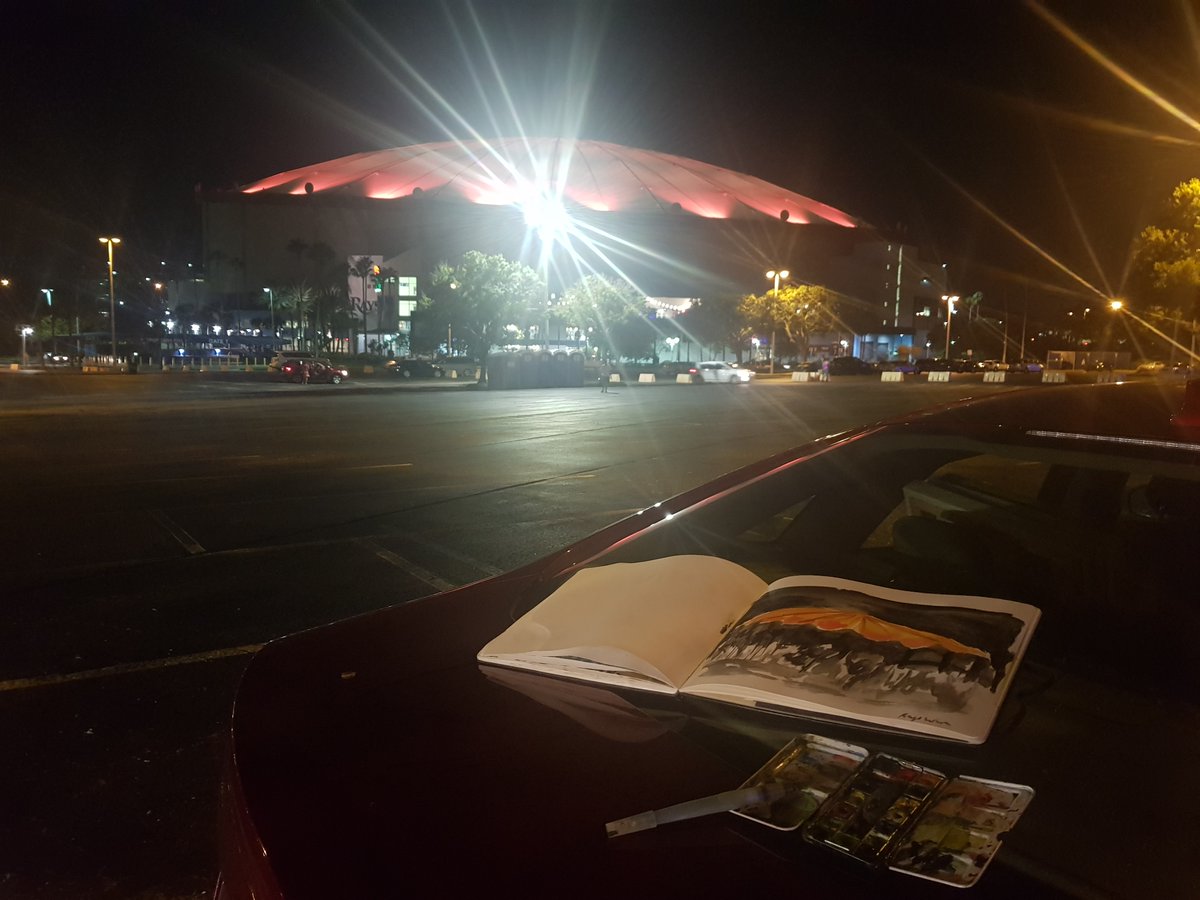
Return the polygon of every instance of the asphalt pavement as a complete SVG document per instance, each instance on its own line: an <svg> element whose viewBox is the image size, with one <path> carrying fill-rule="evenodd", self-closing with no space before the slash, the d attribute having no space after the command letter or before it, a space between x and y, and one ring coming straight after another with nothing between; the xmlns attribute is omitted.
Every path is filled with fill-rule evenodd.
<svg viewBox="0 0 1200 900"><path fill-rule="evenodd" d="M222 375L88 376L0 372L0 465L7 474L0 528L0 558L5 586L0 612L0 765L6 774L0 816L0 896L7 898L154 898L207 896L216 874L215 801L224 729L239 675L256 647L278 636L450 588L524 564L646 506L757 458L864 421L1005 386L970 384L880 384L872 378L818 385L766 379L748 386L718 385L489 391L462 384L367 383L305 386Z"/></svg>

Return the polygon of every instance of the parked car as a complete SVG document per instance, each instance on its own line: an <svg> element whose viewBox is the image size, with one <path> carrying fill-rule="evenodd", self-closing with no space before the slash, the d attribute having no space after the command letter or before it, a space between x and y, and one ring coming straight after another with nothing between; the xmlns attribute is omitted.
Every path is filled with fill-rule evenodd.
<svg viewBox="0 0 1200 900"><path fill-rule="evenodd" d="M283 372L285 366L289 363L298 363L306 361L311 362L320 358L318 354L306 352L294 351L278 351L268 364L268 370L272 372Z"/></svg>
<svg viewBox="0 0 1200 900"><path fill-rule="evenodd" d="M324 358L290 359L283 362L281 371L285 379L293 383L303 383L305 379L303 367L308 366L308 383L326 383L339 384L350 375L347 369Z"/></svg>
<svg viewBox="0 0 1200 900"><path fill-rule="evenodd" d="M799 885L819 885L821 898L942 896L939 886L852 862L801 837L724 813L607 839L605 823L735 788L798 734L812 733L947 773L968 773L1032 788L1036 795L971 893L978 898L1084 895L1178 897L1195 895L1195 865L1189 853L1163 850L1194 845L1200 770L1195 763L1195 726L1200 717L1199 618L1192 561L1200 516L1200 384L1180 385L1123 384L1017 391L902 417L788 450L668 499L509 574L271 642L251 660L237 692L222 790L221 869L215 900L414 896L637 897L652 892L677 897L791 896ZM792 572L918 592L953 607L956 596L1007 598L1039 607L1042 615L1024 658L1005 657L1006 645L965 628L954 652L987 668L1013 665L1015 678L985 744L974 745L660 692L632 690L479 663L478 650L582 570L680 555L719 556L769 581ZM904 686L946 693L924 713L934 720L957 707L953 682L911 633L885 629L849 663L860 673L883 664ZM930 835L945 864L976 859ZM836 635L831 624L828 666L850 653ZM683 640L684 630L667 621L663 632ZM882 687L873 708L888 707Z"/></svg>
<svg viewBox="0 0 1200 900"><path fill-rule="evenodd" d="M822 360L808 360L789 364L790 371L797 372L819 373L823 371L824 366Z"/></svg>
<svg viewBox="0 0 1200 900"><path fill-rule="evenodd" d="M1026 359L1010 364L1009 371L1016 373L1041 373L1044 367L1039 361L1031 359Z"/></svg>
<svg viewBox="0 0 1200 900"><path fill-rule="evenodd" d="M696 373L701 381L708 383L746 383L751 381L756 373L748 369L722 361L704 361L696 364Z"/></svg>
<svg viewBox="0 0 1200 900"><path fill-rule="evenodd" d="M915 364L917 372L944 371L952 371L951 361L940 358L922 358L917 360Z"/></svg>
<svg viewBox="0 0 1200 900"><path fill-rule="evenodd" d="M675 381L679 375L697 376L698 372L697 364L690 362L667 362L659 365L653 372L657 380L671 381Z"/></svg>
<svg viewBox="0 0 1200 900"><path fill-rule="evenodd" d="M852 375L861 375L874 374L875 370L870 364L857 357L851 356L833 357L829 362L828 371L829 376Z"/></svg>
<svg viewBox="0 0 1200 900"><path fill-rule="evenodd" d="M443 378L445 373L442 367L427 360L415 359L400 359L387 362L386 370L392 375L403 378Z"/></svg>
<svg viewBox="0 0 1200 900"><path fill-rule="evenodd" d="M892 360L873 363L872 368L878 372L899 372L905 374L913 374L918 371L916 363L904 360Z"/></svg>
<svg viewBox="0 0 1200 900"><path fill-rule="evenodd" d="M1137 365L1134 370L1134 375L1155 375L1164 372L1168 366L1163 360L1144 360Z"/></svg>

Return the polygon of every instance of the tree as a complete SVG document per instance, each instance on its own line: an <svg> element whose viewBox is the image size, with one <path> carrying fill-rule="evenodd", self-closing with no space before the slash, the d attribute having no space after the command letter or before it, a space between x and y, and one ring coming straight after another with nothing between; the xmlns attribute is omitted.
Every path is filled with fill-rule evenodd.
<svg viewBox="0 0 1200 900"><path fill-rule="evenodd" d="M583 278L564 293L562 302L556 312L557 317L581 328L591 342L598 346L605 357L645 358L655 356L657 331L645 315L645 296L628 282L598 275L590 275Z"/></svg>
<svg viewBox="0 0 1200 900"><path fill-rule="evenodd" d="M977 291L962 298L962 303L967 312L967 318L968 322L972 322L980 317L980 310L983 299L982 292Z"/></svg>
<svg viewBox="0 0 1200 900"><path fill-rule="evenodd" d="M349 274L360 279L361 288L360 299L362 319L362 330L365 338L367 331L367 320L368 282L375 277L375 263L369 256L355 258L349 268Z"/></svg>
<svg viewBox="0 0 1200 900"><path fill-rule="evenodd" d="M522 263L509 260L502 255L468 250L456 267L443 262L433 272L430 280L431 292L422 294L420 304L433 320L452 324L455 336L467 346L471 355L481 362L481 378L486 378L486 357L492 346L499 342L507 326L520 317L525 309L541 303L546 293L545 283L533 269Z"/></svg>
<svg viewBox="0 0 1200 900"><path fill-rule="evenodd" d="M1142 231L1135 244L1134 257L1135 276L1152 302L1147 311L1151 318L1174 323L1174 332L1182 324L1191 335L1191 356L1196 359L1198 324L1200 317L1200 179L1194 178L1176 186L1164 211L1162 225L1150 225Z"/></svg>
<svg viewBox="0 0 1200 900"><path fill-rule="evenodd" d="M759 324L771 331L773 348L777 331L782 330L790 341L799 348L802 357L807 359L809 341L812 334L835 327L838 302L836 294L824 287L816 285L795 284L782 287L778 291L772 290L760 295L748 295L742 299L741 306L745 320Z"/></svg>
<svg viewBox="0 0 1200 900"><path fill-rule="evenodd" d="M304 346L305 338L308 333L305 327L306 319L317 299L317 293L307 281L302 279L286 284L276 292L275 301L277 307L291 312L291 318L299 331L300 345Z"/></svg>
<svg viewBox="0 0 1200 900"><path fill-rule="evenodd" d="M306 242L298 238L292 238L287 245L287 252L293 256L295 261L294 266L296 274L299 275L301 268L301 261L308 250L309 246Z"/></svg>
<svg viewBox="0 0 1200 900"><path fill-rule="evenodd" d="M753 323L748 319L739 296L724 295L702 300L691 308L684 316L683 328L700 342L712 346L730 346L735 348L737 362L741 364L743 347L753 329Z"/></svg>

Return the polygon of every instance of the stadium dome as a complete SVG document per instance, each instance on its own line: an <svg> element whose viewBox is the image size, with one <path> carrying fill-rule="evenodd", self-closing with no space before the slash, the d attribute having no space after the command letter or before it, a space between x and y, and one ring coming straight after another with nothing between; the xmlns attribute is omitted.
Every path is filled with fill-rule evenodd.
<svg viewBox="0 0 1200 900"><path fill-rule="evenodd" d="M526 207L552 197L568 211L573 207L597 212L646 213L682 211L705 219L771 219L792 224L830 224L853 229L860 223L842 211L754 177L678 156L604 142L550 138L510 138L490 141L439 142L357 154L285 172L240 187L241 194L322 194L331 197L393 199L416 195L465 200L480 205Z"/></svg>

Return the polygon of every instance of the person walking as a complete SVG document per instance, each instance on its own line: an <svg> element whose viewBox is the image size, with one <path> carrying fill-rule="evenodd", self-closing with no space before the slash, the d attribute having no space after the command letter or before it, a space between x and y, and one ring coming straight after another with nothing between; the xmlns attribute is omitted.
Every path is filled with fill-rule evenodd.
<svg viewBox="0 0 1200 900"><path fill-rule="evenodd" d="M607 363L602 363L599 370L599 377L601 393L607 393L609 388L611 369Z"/></svg>

